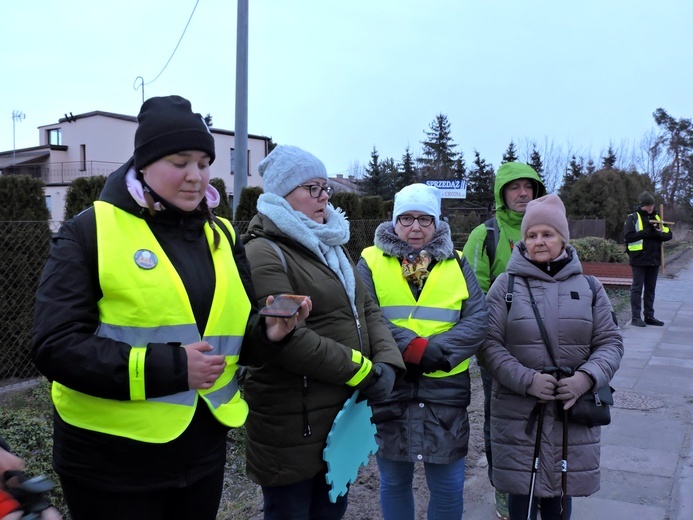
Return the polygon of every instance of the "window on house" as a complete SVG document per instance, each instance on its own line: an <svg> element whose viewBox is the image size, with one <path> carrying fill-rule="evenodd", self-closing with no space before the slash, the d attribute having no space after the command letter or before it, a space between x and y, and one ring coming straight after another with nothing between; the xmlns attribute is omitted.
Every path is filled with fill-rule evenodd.
<svg viewBox="0 0 693 520"><path fill-rule="evenodd" d="M52 200L51 195L47 195L46 194L45 199L46 206L49 212L49 215L52 215Z"/></svg>
<svg viewBox="0 0 693 520"><path fill-rule="evenodd" d="M49 145L55 145L59 146L62 145L62 137L60 128L48 129L48 141Z"/></svg>
<svg viewBox="0 0 693 520"><path fill-rule="evenodd" d="M86 163L86 145L81 143L80 148L80 171L86 171L87 168Z"/></svg>
<svg viewBox="0 0 693 520"><path fill-rule="evenodd" d="M235 150L234 148L230 148L230 174L233 176L235 172L235 160L234 156ZM247 175L250 176L250 150L248 150L247 153Z"/></svg>
<svg viewBox="0 0 693 520"><path fill-rule="evenodd" d="M79 171L83 172L87 171L87 145L85 144L80 144L79 147Z"/></svg>

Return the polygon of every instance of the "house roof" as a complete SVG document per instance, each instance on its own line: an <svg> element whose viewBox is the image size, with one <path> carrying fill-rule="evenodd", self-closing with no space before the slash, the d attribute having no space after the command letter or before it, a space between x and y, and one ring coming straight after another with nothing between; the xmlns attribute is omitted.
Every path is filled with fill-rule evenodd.
<svg viewBox="0 0 693 520"><path fill-rule="evenodd" d="M19 165L37 161L41 159L48 158L50 155L50 148L42 148L37 150L25 150L15 151L15 153L6 153L0 155L0 169Z"/></svg>
<svg viewBox="0 0 693 520"><path fill-rule="evenodd" d="M57 124L70 123L74 122L80 119L97 116L107 117L137 123L137 118L133 116L97 110L81 114L73 115L70 111L70 115L65 114L65 117L59 119ZM212 126L210 129L211 132L221 134L234 136L235 132L232 130L226 130ZM252 134L248 134L248 137L261 140L271 141L271 137ZM38 126L39 129L56 125L56 123L45 125Z"/></svg>

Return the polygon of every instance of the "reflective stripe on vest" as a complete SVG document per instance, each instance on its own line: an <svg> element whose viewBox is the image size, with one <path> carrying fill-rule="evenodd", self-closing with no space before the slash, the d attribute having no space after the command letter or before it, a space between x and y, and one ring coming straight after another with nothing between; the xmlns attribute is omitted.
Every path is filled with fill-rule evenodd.
<svg viewBox="0 0 693 520"><path fill-rule="evenodd" d="M163 443L175 439L186 429L193 417L199 398L203 399L219 422L230 427L242 426L249 410L239 391L236 376L237 364L251 306L232 254L232 246L225 238L221 239L218 249L213 248L213 230L206 224L204 230L214 264L216 283L214 296L203 339L214 348L208 353L225 355L226 368L212 388L205 390L192 390L154 398L146 398L143 361L149 343L179 343L183 345L201 340L187 293L179 276L145 221L103 202L95 202L99 279L104 297L99 302L100 324L95 335L124 342L132 346L128 367L131 401L121 401L99 398L78 392L58 383L53 384L52 394L56 409L65 421L78 427L146 442ZM152 268L140 268L135 261L136 253L146 251ZM232 225L220 218L235 240Z"/></svg>
<svg viewBox="0 0 693 520"><path fill-rule="evenodd" d="M426 338L447 331L459 321L463 301L469 297L466 281L456 258L439 261L430 273L418 300L415 299L406 279L402 275L400 260L395 257L386 255L374 245L362 251L362 256L370 268L376 294L384 316L395 325L413 330L420 337ZM428 377L448 377L467 370L469 365L469 358L456 366L449 372L439 371L423 374Z"/></svg>
<svg viewBox="0 0 693 520"><path fill-rule="evenodd" d="M643 248L643 240L641 239L634 242L629 242L626 248L630 251L641 251ZM643 225L641 216L639 212L636 212L637 219L635 229L636 233L643 230Z"/></svg>

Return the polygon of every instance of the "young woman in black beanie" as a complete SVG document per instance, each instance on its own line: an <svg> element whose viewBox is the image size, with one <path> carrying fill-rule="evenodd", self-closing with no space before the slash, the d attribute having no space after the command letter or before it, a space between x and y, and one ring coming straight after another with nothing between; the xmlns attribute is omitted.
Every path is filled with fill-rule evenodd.
<svg viewBox="0 0 693 520"><path fill-rule="evenodd" d="M38 291L32 345L34 363L51 382L55 413L53 461L72 519L215 519L221 497L227 429L243 425L249 409L240 394L235 372L246 341L254 343L254 351L279 348L298 320L307 318L311 302L305 302L295 319L260 318L243 247L229 221L213 216L211 209L219 203L219 194L209 183L211 162L215 159L214 139L200 114L193 113L189 102L178 95L148 99L140 110L133 158L110 176L96 204L64 224L54 238Z"/></svg>

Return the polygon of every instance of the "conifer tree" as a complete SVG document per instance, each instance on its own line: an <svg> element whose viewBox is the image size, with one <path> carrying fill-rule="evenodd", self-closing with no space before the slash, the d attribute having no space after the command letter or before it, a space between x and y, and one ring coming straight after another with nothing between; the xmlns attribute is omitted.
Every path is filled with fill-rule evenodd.
<svg viewBox="0 0 693 520"><path fill-rule="evenodd" d="M494 203L494 196L493 189L495 176L493 166L485 161L480 155L478 151L474 150L475 157L473 165L469 172L468 178L467 195L467 200L474 204L491 210Z"/></svg>
<svg viewBox="0 0 693 520"><path fill-rule="evenodd" d="M400 174L398 166L392 158L387 158L381 162L381 190L379 194L383 200L392 200L397 190L396 188L397 180Z"/></svg>
<svg viewBox="0 0 693 520"><path fill-rule="evenodd" d="M509 145L503 156L501 163L502 164L510 162L516 162L518 159L516 147L512 139Z"/></svg>
<svg viewBox="0 0 693 520"><path fill-rule="evenodd" d="M617 160L617 158L613 150L611 144L608 149L607 154L602 160L602 169L613 169Z"/></svg>
<svg viewBox="0 0 693 520"><path fill-rule="evenodd" d="M455 161L455 180L467 180L467 171L466 164L463 153L460 153L458 157Z"/></svg>
<svg viewBox="0 0 693 520"><path fill-rule="evenodd" d="M364 168L365 174L364 178L359 182L363 195L368 196L373 196L380 195L383 189L382 168L382 164L380 161L379 153L374 145L370 160L367 166Z"/></svg>
<svg viewBox="0 0 693 520"><path fill-rule="evenodd" d="M586 174L582 164L582 158L578 161L575 155L573 155L570 162L559 191L559 195L564 201L569 197L571 189L576 182Z"/></svg>
<svg viewBox="0 0 693 520"><path fill-rule="evenodd" d="M0 180L0 340L0 380L7 378L25 378L36 377L37 373L34 365L24 362L30 354L31 334L34 310L34 298L48 253L51 234L48 220L49 214L44 193L45 185L41 180L22 175L1 175Z"/></svg>
<svg viewBox="0 0 693 520"><path fill-rule="evenodd" d="M586 170L586 174L590 175L596 171L596 167L593 160L589 157L585 170Z"/></svg>
<svg viewBox="0 0 693 520"><path fill-rule="evenodd" d="M67 190L65 198L65 220L68 220L94 204L94 201L98 200L99 196L105 185L107 178L106 176L98 175L100 176L80 177L73 180Z"/></svg>
<svg viewBox="0 0 693 520"><path fill-rule="evenodd" d="M457 146L452 140L450 133L450 124L445 114L438 114L430 126L430 130L426 132L426 139L422 142L423 148L421 157L417 159L422 179L451 179L455 178L455 160L458 155L453 149Z"/></svg>
<svg viewBox="0 0 693 520"><path fill-rule="evenodd" d="M402 157L402 161L399 165L399 174L395 181L395 187L397 191L410 184L418 182L418 173L415 166L414 160L411 154L409 146L406 147L405 153Z"/></svg>
<svg viewBox="0 0 693 520"><path fill-rule="evenodd" d="M526 163L530 166L536 171L543 183L544 179L543 175L544 169L543 164L540 153L537 149L535 144L533 144L531 153L530 158L530 162Z"/></svg>

